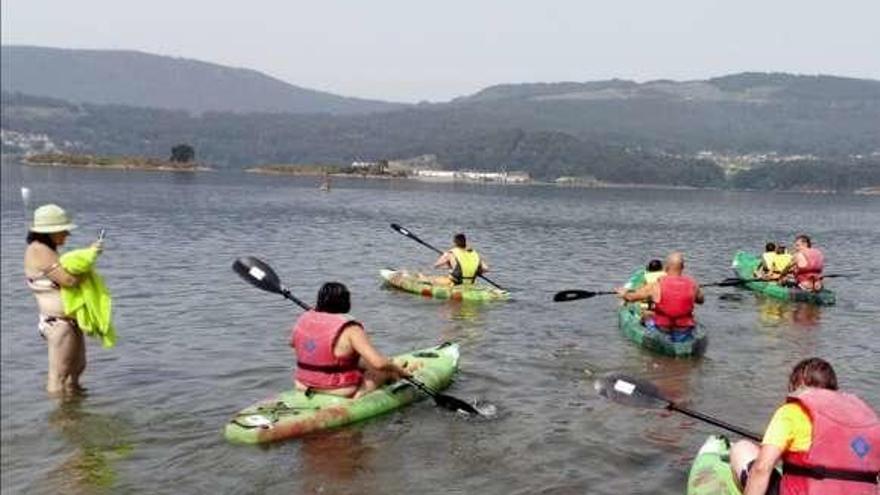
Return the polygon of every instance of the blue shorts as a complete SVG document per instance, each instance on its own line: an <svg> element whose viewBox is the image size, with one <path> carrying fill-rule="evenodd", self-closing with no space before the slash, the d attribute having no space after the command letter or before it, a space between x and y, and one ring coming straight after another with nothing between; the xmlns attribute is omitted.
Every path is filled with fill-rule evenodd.
<svg viewBox="0 0 880 495"><path fill-rule="evenodd" d="M686 342L694 338L694 327L680 328L669 330L660 329L656 324L652 317L644 322L646 329L650 332L658 333L664 336L665 338L674 343Z"/></svg>

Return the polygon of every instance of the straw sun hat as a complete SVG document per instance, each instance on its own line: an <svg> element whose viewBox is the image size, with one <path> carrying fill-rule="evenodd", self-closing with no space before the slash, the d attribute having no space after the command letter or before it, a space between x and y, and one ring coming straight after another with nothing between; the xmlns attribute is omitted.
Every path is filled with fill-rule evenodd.
<svg viewBox="0 0 880 495"><path fill-rule="evenodd" d="M77 226L71 222L71 217L60 207L54 204L49 204L38 207L34 212L33 224L30 227L30 231L37 233L55 233L69 231L75 229Z"/></svg>

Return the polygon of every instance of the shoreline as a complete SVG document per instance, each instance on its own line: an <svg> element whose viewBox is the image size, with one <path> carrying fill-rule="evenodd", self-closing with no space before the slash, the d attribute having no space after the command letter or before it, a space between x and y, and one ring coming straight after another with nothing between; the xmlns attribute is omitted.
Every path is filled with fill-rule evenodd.
<svg viewBox="0 0 880 495"><path fill-rule="evenodd" d="M182 165L168 164L156 165L133 163L116 163L110 164L82 163L49 162L31 161L26 158L21 161L27 166L40 167L69 168L94 169L125 171L153 171L191 173L213 171L212 168L200 165Z"/></svg>

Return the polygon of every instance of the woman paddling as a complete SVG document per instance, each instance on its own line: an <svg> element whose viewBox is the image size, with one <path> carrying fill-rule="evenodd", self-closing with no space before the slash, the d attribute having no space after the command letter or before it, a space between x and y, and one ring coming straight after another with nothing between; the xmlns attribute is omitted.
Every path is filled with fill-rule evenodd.
<svg viewBox="0 0 880 495"><path fill-rule="evenodd" d="M39 312L39 333L48 345L48 367L47 392L52 394L81 392L83 388L78 381L86 366L85 343L83 333L75 319L66 314L61 296L61 288L77 286L79 279L65 270L60 264L57 248L64 244L71 231L76 228L65 211L55 204L47 204L36 209L29 231L24 259L24 269L27 285L36 298ZM90 246L98 252L102 250L102 241L98 240Z"/></svg>
<svg viewBox="0 0 880 495"><path fill-rule="evenodd" d="M296 388L305 391L313 390L317 392L356 398L375 389L388 382L411 376L408 371L380 353L371 343L362 324L346 314L350 311L350 294L345 285L337 282L328 282L323 285L319 291L315 308L300 316L292 331L290 342L296 353L296 367L294 378Z"/></svg>

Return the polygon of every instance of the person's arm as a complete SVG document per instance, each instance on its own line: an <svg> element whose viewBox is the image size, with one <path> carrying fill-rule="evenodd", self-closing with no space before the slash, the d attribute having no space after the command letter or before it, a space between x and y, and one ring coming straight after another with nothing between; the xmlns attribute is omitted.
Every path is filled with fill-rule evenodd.
<svg viewBox="0 0 880 495"><path fill-rule="evenodd" d="M373 369L390 373L398 379L402 377L409 377L410 373L390 359L381 354L372 344L364 329L360 324L350 323L343 331L343 335L347 338L351 346L360 356L367 365Z"/></svg>
<svg viewBox="0 0 880 495"><path fill-rule="evenodd" d="M766 444L762 444L757 458L750 469L747 483L744 490L743 495L765 495L771 475L783 453L782 449L774 445Z"/></svg>
<svg viewBox="0 0 880 495"><path fill-rule="evenodd" d="M488 264L481 258L480 263L480 269L478 273L482 274L488 272L489 270Z"/></svg>
<svg viewBox="0 0 880 495"><path fill-rule="evenodd" d="M634 291L628 292L623 286L616 289L617 296L627 302L646 301L652 299L653 289L653 284L648 284Z"/></svg>
<svg viewBox="0 0 880 495"><path fill-rule="evenodd" d="M780 274L780 277L796 271L796 267L802 267L806 266L806 260L804 259L802 254L798 252L793 255L790 262L783 270Z"/></svg>
<svg viewBox="0 0 880 495"><path fill-rule="evenodd" d="M29 247L29 255L28 266L37 267L34 271L39 271L51 280L63 287L71 287L75 286L79 283L79 279L65 270L61 265L57 253L39 243L35 243L35 245Z"/></svg>
<svg viewBox="0 0 880 495"><path fill-rule="evenodd" d="M450 252L448 251L440 255L440 256L435 262L433 266L435 268L451 267L450 256Z"/></svg>
<svg viewBox="0 0 880 495"><path fill-rule="evenodd" d="M704 294L701 288L698 287L695 295L694 302L698 304L703 304L705 299Z"/></svg>

